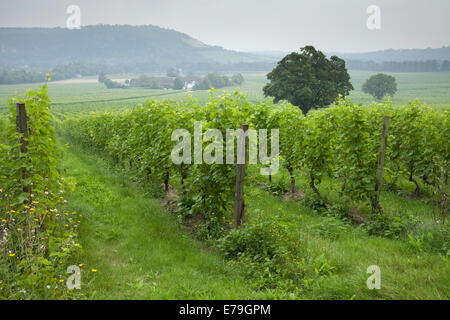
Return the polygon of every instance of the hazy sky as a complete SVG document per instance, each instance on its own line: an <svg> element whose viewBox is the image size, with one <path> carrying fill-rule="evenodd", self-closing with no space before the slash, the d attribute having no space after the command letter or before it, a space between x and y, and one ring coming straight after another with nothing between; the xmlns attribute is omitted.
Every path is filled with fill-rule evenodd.
<svg viewBox="0 0 450 320"><path fill-rule="evenodd" d="M133 25L152 24L181 31L207 44L223 46L228 49L248 51L255 50L274 50L291 51L308 44L312 44L321 50L343 52L366 51L394 48L417 48L450 46L450 0L206 0L39 0L0 0L0 27L29 27L33 26L52 27L58 26L65 27L68 16L65 9L73 3L81 8L81 25L104 24L129 24ZM381 30L369 30L366 25L366 21L369 16L365 11L369 5L378 5L381 10Z"/></svg>

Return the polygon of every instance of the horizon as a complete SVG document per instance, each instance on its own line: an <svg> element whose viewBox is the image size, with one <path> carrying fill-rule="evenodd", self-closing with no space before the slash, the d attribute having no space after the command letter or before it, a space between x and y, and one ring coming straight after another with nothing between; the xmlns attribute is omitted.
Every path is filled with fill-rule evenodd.
<svg viewBox="0 0 450 320"><path fill-rule="evenodd" d="M115 0L111 1L101 0L93 2L85 0L73 1L42 0L38 2L29 0L18 0L13 3L9 2L0 2L0 27L11 27L24 28L37 27L46 28L65 27L68 16L66 9L73 4L79 6L81 14L81 27L98 24L139 26L151 25L184 33L206 44L240 52L255 52L274 51L291 52L306 45L312 45L326 52L351 53L362 53L386 50L440 48L449 46L448 37L450 23L445 14L450 11L450 2L443 0L434 0L432 5L417 0L413 1L399 0L394 2L387 0L370 1L366 0L352 0L342 1L322 0L312 3L302 3L292 0L268 1L260 2L254 0L244 1L231 0L226 3L220 3L203 0L195 0L187 4L180 0L162 1L158 0L148 1L137 0L131 1ZM378 29L369 30L366 23L371 14L367 11L373 3L380 8L380 25Z"/></svg>
<svg viewBox="0 0 450 320"><path fill-rule="evenodd" d="M329 51L318 49L328 54L364 54L376 52L380 52L402 50L417 50L438 49L450 47L450 42L449 44L440 46L432 47L412 47L408 48L404 47L400 48L390 48L380 49L369 51ZM196 40L201 41L200 40L182 31L171 28L167 28L156 25L148 24L135 25L129 24L109 24L99 23L97 24L85 25L81 25L81 28L100 26L117 26L140 27L156 27L164 30L168 30L187 35L188 36ZM276 49L268 50L237 50L228 48L218 45L214 45L200 41L205 44L209 46L217 46L230 51L235 51L245 53L269 53L276 54L274 53L287 54L293 51L277 50ZM53 27L43 26L0 26L0 29L67 29L66 27L58 26ZM72 31L81 30L79 29L75 29ZM294 51L298 51L299 47L298 49Z"/></svg>

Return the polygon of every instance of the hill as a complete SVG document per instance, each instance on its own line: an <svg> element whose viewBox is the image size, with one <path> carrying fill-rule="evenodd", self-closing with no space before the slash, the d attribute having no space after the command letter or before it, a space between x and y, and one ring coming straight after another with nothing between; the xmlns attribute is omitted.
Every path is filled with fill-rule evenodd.
<svg viewBox="0 0 450 320"><path fill-rule="evenodd" d="M440 61L445 60L450 60L450 46L438 48L414 49L390 49L370 52L358 53L334 53L329 55L335 54L342 58L346 60L353 60L372 61L376 62L395 61L417 61L436 60Z"/></svg>
<svg viewBox="0 0 450 320"><path fill-rule="evenodd" d="M218 64L227 65L236 64L273 62L271 58L249 53L243 53L229 50L216 46L210 46L183 33L150 25L142 26L116 25L97 25L93 26L85 26L80 29L74 30L63 28L0 28L0 67L11 67L39 69L47 69L59 64L81 63L115 65L127 66L125 71L145 70L150 71L164 71L169 67L192 68L198 65L211 65Z"/></svg>

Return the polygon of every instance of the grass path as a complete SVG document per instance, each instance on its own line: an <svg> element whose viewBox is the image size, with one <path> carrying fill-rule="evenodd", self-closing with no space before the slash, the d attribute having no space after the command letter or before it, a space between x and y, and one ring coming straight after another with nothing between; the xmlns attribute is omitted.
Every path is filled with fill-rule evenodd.
<svg viewBox="0 0 450 320"><path fill-rule="evenodd" d="M73 210L84 214L80 227L80 239L84 252L81 263L84 263L82 275L82 290L88 298L99 299L232 299L261 298L250 287L240 273L228 266L217 254L191 238L178 225L175 218L162 208L157 199L152 199L135 186L125 177L111 168L106 161L75 146L66 148L63 162L65 175L76 183L76 189L68 196L69 204ZM95 274L88 270L98 269Z"/></svg>

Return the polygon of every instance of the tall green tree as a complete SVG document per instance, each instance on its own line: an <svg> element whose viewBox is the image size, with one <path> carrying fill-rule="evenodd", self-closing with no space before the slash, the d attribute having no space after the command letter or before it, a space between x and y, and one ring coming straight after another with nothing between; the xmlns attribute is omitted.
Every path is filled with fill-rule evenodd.
<svg viewBox="0 0 450 320"><path fill-rule="evenodd" d="M383 97L388 96L392 96L396 93L397 89L397 85L395 77L385 74L380 73L370 77L370 78L366 80L362 87L363 92L371 95L375 98L379 100L383 99Z"/></svg>
<svg viewBox="0 0 450 320"><path fill-rule="evenodd" d="M345 65L345 61L333 55L329 60L322 52L317 50L312 46L306 46L298 52L294 52L284 57L272 71L267 76L269 82L263 89L264 95L273 97L275 103L285 100L300 108L305 115L312 107L323 107L329 105L334 102L339 95L346 96L353 88Z"/></svg>

